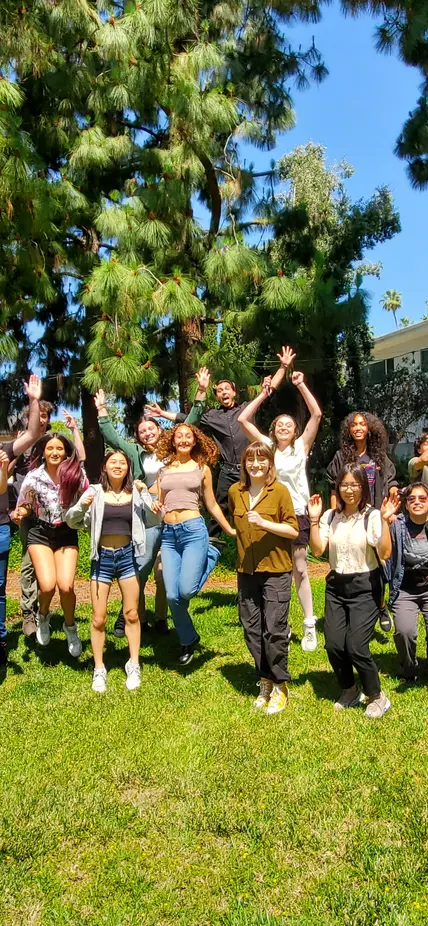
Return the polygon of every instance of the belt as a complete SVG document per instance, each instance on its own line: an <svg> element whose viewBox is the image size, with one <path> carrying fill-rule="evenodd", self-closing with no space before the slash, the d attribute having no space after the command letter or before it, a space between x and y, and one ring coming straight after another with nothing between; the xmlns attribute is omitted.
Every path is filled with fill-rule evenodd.
<svg viewBox="0 0 428 926"><path fill-rule="evenodd" d="M221 463L220 465L220 469L227 471L235 472L239 472L240 470L240 464L238 463L234 464L230 463Z"/></svg>

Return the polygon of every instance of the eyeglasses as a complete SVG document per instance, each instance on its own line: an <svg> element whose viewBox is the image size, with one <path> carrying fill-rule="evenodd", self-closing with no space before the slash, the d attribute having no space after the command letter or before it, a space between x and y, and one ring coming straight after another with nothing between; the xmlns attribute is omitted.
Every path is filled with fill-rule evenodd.
<svg viewBox="0 0 428 926"><path fill-rule="evenodd" d="M351 490L353 491L360 490L361 488L360 484L354 483L342 483L339 485L339 489L343 491Z"/></svg>
<svg viewBox="0 0 428 926"><path fill-rule="evenodd" d="M407 502L420 502L424 503L428 501L428 496L424 495L425 496L417 496L411 495L407 497Z"/></svg>

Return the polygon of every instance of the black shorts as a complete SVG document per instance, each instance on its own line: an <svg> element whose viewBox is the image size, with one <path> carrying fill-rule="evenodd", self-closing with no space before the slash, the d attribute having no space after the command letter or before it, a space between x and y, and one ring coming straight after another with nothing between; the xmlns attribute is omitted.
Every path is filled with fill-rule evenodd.
<svg viewBox="0 0 428 926"><path fill-rule="evenodd" d="M54 552L64 547L69 547L78 548L78 535L77 530L71 528L64 522L56 526L50 525L46 522L36 519L28 533L28 540L27 545L41 545L49 547Z"/></svg>
<svg viewBox="0 0 428 926"><path fill-rule="evenodd" d="M299 533L297 538L293 542L293 546L305 546L305 547L309 545L310 529L310 523L308 515L296 515L298 523L298 527Z"/></svg>

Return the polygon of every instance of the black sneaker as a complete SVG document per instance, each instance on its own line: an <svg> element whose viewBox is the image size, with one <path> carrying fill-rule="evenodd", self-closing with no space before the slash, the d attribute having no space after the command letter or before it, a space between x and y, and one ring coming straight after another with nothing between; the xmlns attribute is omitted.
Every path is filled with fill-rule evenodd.
<svg viewBox="0 0 428 926"><path fill-rule="evenodd" d="M147 621L142 621L140 620L141 633L142 632L146 632L144 633L150 632L151 628L151 626L149 622Z"/></svg>
<svg viewBox="0 0 428 926"><path fill-rule="evenodd" d="M120 611L119 615L114 625L113 633L117 638L121 638L125 636L125 621L124 616L122 611Z"/></svg>
<svg viewBox="0 0 428 926"><path fill-rule="evenodd" d="M7 666L7 646L6 642L0 642L0 672L3 668L3 671Z"/></svg>
<svg viewBox="0 0 428 926"><path fill-rule="evenodd" d="M193 659L196 647L197 647L200 641L199 635L197 639L193 644L181 646L180 653L178 660L180 666L185 667L189 665Z"/></svg>
<svg viewBox="0 0 428 926"><path fill-rule="evenodd" d="M158 619L155 621L154 628L155 632L161 635L165 635L169 633L168 622L164 619Z"/></svg>
<svg viewBox="0 0 428 926"><path fill-rule="evenodd" d="M392 621L390 613L387 606L385 604L380 610L380 614L379 621L381 629L385 632L389 632L392 628Z"/></svg>

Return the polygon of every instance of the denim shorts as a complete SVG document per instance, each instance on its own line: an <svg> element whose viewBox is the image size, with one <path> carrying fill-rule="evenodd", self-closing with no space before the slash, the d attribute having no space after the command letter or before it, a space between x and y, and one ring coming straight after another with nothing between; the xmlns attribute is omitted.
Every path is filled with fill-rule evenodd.
<svg viewBox="0 0 428 926"><path fill-rule="evenodd" d="M111 584L114 579L123 580L134 576L138 576L138 568L134 556L133 545L130 543L125 546L117 549L107 549L103 547L99 547L99 560L91 560L91 579L107 584Z"/></svg>

